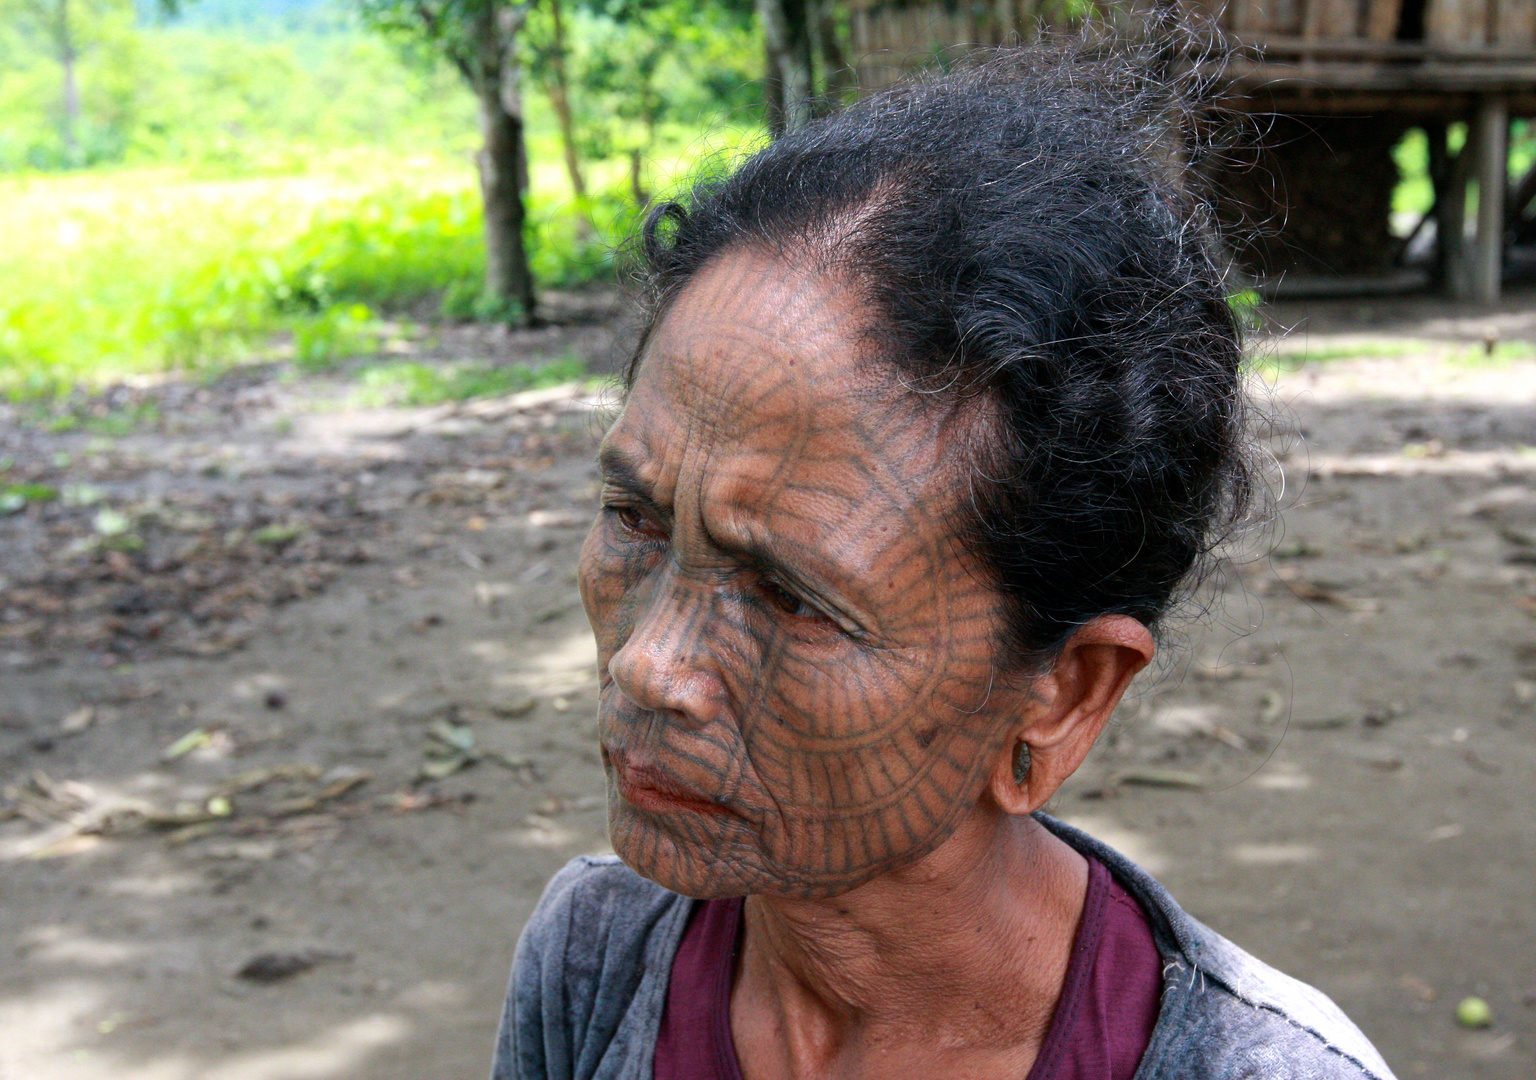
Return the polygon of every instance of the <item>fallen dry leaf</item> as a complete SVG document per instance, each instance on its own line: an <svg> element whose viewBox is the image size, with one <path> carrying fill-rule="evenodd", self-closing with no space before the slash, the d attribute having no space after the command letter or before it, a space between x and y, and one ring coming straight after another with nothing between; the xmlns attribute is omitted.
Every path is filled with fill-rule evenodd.
<svg viewBox="0 0 1536 1080"><path fill-rule="evenodd" d="M1198 774L1180 770L1145 768L1124 770L1114 777L1114 782L1119 784L1178 789L1194 790L1203 789L1206 785L1206 779Z"/></svg>
<svg viewBox="0 0 1536 1080"><path fill-rule="evenodd" d="M98 717L95 707L87 705L74 709L63 718L59 726L59 733L65 735L77 734L84 731L93 725Z"/></svg>
<svg viewBox="0 0 1536 1080"><path fill-rule="evenodd" d="M324 962L351 959L351 954L332 950L311 948L299 950L262 952L252 957L237 971L237 977L260 983L275 983L305 972Z"/></svg>

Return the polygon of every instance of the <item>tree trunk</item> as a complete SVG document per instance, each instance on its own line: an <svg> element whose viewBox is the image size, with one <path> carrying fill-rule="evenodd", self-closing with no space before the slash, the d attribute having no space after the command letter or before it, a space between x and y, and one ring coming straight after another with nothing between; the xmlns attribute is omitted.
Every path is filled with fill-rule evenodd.
<svg viewBox="0 0 1536 1080"><path fill-rule="evenodd" d="M81 108L76 69L77 57L69 16L69 0L57 0L55 35L58 56L63 74L63 114L61 130L61 139L67 164L73 167L83 163L78 137Z"/></svg>
<svg viewBox="0 0 1536 1080"><path fill-rule="evenodd" d="M526 18L527 4L500 9L488 3L482 9L475 35L476 53L461 64L477 95L483 143L478 158L487 257L483 307L485 314L523 327L536 322L536 297L525 244L526 213L523 198L528 178L515 39Z"/></svg>
<svg viewBox="0 0 1536 1080"><path fill-rule="evenodd" d="M487 257L485 292L488 309L504 313L510 322L526 326L534 320L536 299L525 246L525 212L520 175L525 159L522 118L508 113L498 87L487 87L480 95L480 119L484 142L478 158Z"/></svg>
<svg viewBox="0 0 1536 1080"><path fill-rule="evenodd" d="M1446 210L1451 179L1451 159L1447 144L1447 124L1443 121L1430 121L1423 126L1428 146L1428 170L1433 192L1431 214L1436 224L1436 243L1431 272L1432 285L1439 291L1445 291L1447 283L1447 260L1448 246L1445 241Z"/></svg>
<svg viewBox="0 0 1536 1080"><path fill-rule="evenodd" d="M629 175L631 194L637 207L643 208L650 202L650 196L643 186L642 169L643 151L639 148L632 148L629 153L630 161Z"/></svg>
<svg viewBox="0 0 1536 1080"><path fill-rule="evenodd" d="M847 60L840 41L837 15L834 0L807 0L813 6L812 23L814 51L822 72L825 109L837 105L844 96L857 89L857 74Z"/></svg>
<svg viewBox="0 0 1536 1080"><path fill-rule="evenodd" d="M814 75L811 45L811 0L757 0L757 9L763 26L765 45L765 99L770 130L775 137L805 127L811 121L814 92Z"/></svg>
<svg viewBox="0 0 1536 1080"><path fill-rule="evenodd" d="M562 139L565 164L575 197L586 224L590 225L587 188L581 170L575 140L574 125L569 95L569 83L565 63L565 40L561 0L548 0L553 32L553 49L551 57L552 82L549 88L550 101L556 116Z"/></svg>
<svg viewBox="0 0 1536 1080"><path fill-rule="evenodd" d="M1468 176L1472 157L1469 139L1456 155L1448 161L1446 186L1441 202L1437 204L1437 237L1439 248L1438 256L1444 293L1454 299L1465 299L1468 292L1466 220Z"/></svg>

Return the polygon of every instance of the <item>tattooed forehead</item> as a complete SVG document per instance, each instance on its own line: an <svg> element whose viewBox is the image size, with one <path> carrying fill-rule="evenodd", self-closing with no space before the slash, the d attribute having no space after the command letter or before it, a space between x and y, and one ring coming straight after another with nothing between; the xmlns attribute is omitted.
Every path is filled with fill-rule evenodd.
<svg viewBox="0 0 1536 1080"><path fill-rule="evenodd" d="M942 467L937 437L945 419L926 409L886 366L874 361L868 333L872 318L855 287L827 274L811 273L747 251L708 268L691 282L651 338L622 417L610 441L636 462L653 465L658 494L675 495L669 488L693 459L729 449L742 484L772 484L790 463L820 474L826 489L857 486L874 466L907 473L906 480Z"/></svg>
<svg viewBox="0 0 1536 1080"><path fill-rule="evenodd" d="M907 390L861 357L863 318L852 293L791 274L767 279L749 264L704 275L685 293L652 340L625 409L599 455L606 483L642 498L670 517L681 554L711 550L800 566L871 598L901 585L892 574L913 546L946 543L956 487L939 418L915 406Z"/></svg>

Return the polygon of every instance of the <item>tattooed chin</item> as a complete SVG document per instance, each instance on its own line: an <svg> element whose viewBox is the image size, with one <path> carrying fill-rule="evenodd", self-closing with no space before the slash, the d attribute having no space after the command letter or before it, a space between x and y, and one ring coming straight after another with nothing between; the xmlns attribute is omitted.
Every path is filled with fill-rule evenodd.
<svg viewBox="0 0 1536 1080"><path fill-rule="evenodd" d="M939 832L920 845L863 863L848 860L849 841L830 838L820 852L803 851L790 858L782 857L772 837L766 837L749 821L726 810L715 812L693 807L644 808L629 801L610 779L609 826L611 844L621 859L638 873L682 895L706 900L752 894L815 899L837 896L879 876L913 864L938 846L948 833ZM850 820L844 826L857 848L858 822Z"/></svg>
<svg viewBox="0 0 1536 1080"><path fill-rule="evenodd" d="M906 815L898 813L818 813L808 807L802 814L775 805L765 796L762 807L737 792L710 793L701 782L680 777L678 765L647 751L603 745L603 758L608 778L610 839L616 853L636 872L678 893L702 899L757 894L818 898L838 895L882 874L907 866L931 852L951 832L952 822L935 822L924 835L903 825Z"/></svg>

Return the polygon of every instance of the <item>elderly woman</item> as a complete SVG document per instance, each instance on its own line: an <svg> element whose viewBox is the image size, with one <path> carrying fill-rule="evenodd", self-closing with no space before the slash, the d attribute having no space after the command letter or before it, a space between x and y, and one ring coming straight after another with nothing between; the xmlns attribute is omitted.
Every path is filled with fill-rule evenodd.
<svg viewBox="0 0 1536 1080"><path fill-rule="evenodd" d="M601 448L602 509L581 554L581 594L599 646L601 744L615 857L577 858L554 878L519 943L494 1073L497 1080L802 1080L832 1078L980 1080L1390 1077L1378 1053L1324 995L1265 966L1190 917L1144 872L1106 846L1038 812L1083 761L1133 677L1154 657L1154 630L1191 572L1242 513L1247 485L1239 336L1200 211L1160 122L1167 96L1125 66L1038 54L891 91L764 149L731 175L652 215L644 232L652 305L621 413Z"/></svg>

